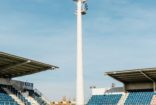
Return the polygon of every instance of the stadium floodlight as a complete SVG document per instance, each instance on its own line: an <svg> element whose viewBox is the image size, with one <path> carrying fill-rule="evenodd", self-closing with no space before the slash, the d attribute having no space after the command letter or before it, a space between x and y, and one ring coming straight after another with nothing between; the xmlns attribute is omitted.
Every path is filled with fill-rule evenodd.
<svg viewBox="0 0 156 105"><path fill-rule="evenodd" d="M83 44L82 37L82 15L85 15L87 10L88 10L88 6L86 2L86 0L72 0L75 1L77 5L77 9L76 13L77 17L77 72L76 76L77 74L76 81L76 105L84 105L84 91L83 76L83 46L82 42Z"/></svg>

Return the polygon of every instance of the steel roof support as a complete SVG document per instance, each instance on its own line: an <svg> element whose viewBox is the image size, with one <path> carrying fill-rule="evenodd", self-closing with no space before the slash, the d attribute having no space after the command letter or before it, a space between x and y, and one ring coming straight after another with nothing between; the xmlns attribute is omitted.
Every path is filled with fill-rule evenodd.
<svg viewBox="0 0 156 105"><path fill-rule="evenodd" d="M14 64L7 66L1 69L0 68L0 72L2 72L9 69L14 68L18 66L20 66L31 62L31 60L27 60L27 61Z"/></svg>
<svg viewBox="0 0 156 105"><path fill-rule="evenodd" d="M153 87L154 93L156 91L156 87L155 80L154 80L145 73L142 71L139 72L142 74L148 79L153 82Z"/></svg>

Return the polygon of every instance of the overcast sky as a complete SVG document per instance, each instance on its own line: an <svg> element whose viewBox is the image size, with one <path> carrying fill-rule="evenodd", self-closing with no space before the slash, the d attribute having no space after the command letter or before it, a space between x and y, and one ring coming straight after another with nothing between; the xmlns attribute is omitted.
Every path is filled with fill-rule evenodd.
<svg viewBox="0 0 156 105"><path fill-rule="evenodd" d="M16 79L35 83L36 88L40 89L50 100L57 100L64 96L66 96L71 99L75 98L76 62L76 17L74 14L76 8L75 3L70 0L0 0L0 51L9 53L29 58L55 65L60 67L60 69L53 71L47 71L32 75L18 78ZM99 88L110 87L112 82L117 84L115 85L121 86L122 84L104 75L104 71L123 70L137 68L156 67L156 0L88 0L89 9L87 15L83 17L84 45L84 67L85 75L84 73L85 85L85 96L87 100L91 92L89 88L92 84Z"/></svg>

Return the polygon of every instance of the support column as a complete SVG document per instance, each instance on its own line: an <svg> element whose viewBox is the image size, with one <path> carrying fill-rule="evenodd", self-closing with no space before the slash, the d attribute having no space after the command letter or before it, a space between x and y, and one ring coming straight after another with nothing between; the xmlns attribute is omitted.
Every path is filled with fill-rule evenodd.
<svg viewBox="0 0 156 105"><path fill-rule="evenodd" d="M81 0L77 0L77 82L76 86L77 84L76 89L76 105L84 105L84 88L83 83L84 85L83 80L83 46L82 42L83 44L82 39L82 12L81 14L82 8L82 2Z"/></svg>
<svg viewBox="0 0 156 105"><path fill-rule="evenodd" d="M154 81L153 83L153 89L155 93L156 91L156 83Z"/></svg>

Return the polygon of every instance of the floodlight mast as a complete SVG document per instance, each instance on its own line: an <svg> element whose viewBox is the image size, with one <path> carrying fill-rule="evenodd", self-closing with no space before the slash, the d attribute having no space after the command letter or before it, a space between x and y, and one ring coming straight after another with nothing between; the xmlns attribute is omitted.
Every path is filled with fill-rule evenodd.
<svg viewBox="0 0 156 105"><path fill-rule="evenodd" d="M83 42L82 38L83 40L82 35L82 15L85 15L86 13L86 11L88 7L86 7L86 0L73 0L75 1L77 5L77 9L76 13L77 17L77 72L76 77L77 75L76 80L76 105L84 105L84 84L83 79L84 81L83 76Z"/></svg>

